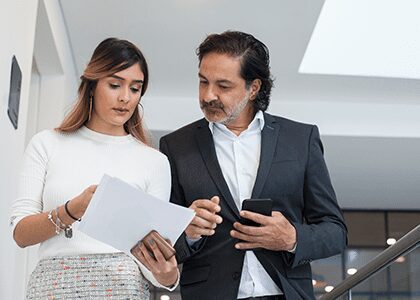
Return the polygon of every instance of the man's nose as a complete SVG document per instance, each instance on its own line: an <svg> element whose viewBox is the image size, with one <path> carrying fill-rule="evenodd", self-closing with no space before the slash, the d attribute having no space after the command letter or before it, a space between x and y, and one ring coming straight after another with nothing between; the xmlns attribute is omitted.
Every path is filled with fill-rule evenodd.
<svg viewBox="0 0 420 300"><path fill-rule="evenodd" d="M217 99L217 94L215 93L215 89L211 86L210 85L202 89L202 100L206 102L210 102Z"/></svg>

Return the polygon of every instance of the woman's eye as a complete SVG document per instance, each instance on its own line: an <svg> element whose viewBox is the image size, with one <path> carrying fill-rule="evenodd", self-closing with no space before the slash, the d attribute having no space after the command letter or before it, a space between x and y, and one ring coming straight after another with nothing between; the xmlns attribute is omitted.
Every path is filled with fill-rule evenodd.
<svg viewBox="0 0 420 300"><path fill-rule="evenodd" d="M120 86L117 84L109 84L110 88L112 89L116 89Z"/></svg>
<svg viewBox="0 0 420 300"><path fill-rule="evenodd" d="M138 88L137 88L132 87L131 90L133 93L137 93L141 90Z"/></svg>

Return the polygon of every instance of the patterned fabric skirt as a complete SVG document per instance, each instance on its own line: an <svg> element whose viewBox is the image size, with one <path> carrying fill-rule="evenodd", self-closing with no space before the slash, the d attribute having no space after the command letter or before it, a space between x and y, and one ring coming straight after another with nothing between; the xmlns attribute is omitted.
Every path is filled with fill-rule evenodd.
<svg viewBox="0 0 420 300"><path fill-rule="evenodd" d="M47 258L40 261L31 275L28 285L26 299L52 299L56 300L61 299L125 299L148 300L150 295L148 283L143 277L139 268L132 258L123 253L110 253L108 254L98 254L56 257Z"/></svg>

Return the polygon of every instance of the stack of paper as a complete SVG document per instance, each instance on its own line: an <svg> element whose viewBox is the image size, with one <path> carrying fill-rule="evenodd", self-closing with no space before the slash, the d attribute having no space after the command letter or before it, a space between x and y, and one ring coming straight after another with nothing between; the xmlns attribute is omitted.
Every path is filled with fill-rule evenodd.
<svg viewBox="0 0 420 300"><path fill-rule="evenodd" d="M79 225L78 229L93 238L110 245L117 249L126 253L130 253L130 249L150 231L155 230L174 244L181 234L191 221L195 214L193 210L167 202L161 200L149 195L125 182L117 178L104 175Z"/></svg>

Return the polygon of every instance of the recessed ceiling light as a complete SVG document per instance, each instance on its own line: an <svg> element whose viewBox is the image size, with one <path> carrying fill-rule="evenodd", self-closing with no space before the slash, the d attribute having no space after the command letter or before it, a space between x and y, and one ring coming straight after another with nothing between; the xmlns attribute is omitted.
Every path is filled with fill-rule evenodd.
<svg viewBox="0 0 420 300"><path fill-rule="evenodd" d="M396 243L396 239L394 238L388 238L386 242L388 245L392 245Z"/></svg>
<svg viewBox="0 0 420 300"><path fill-rule="evenodd" d="M398 257L395 261L395 262L400 263L401 263L405 262L406 258L403 256Z"/></svg>
<svg viewBox="0 0 420 300"><path fill-rule="evenodd" d="M330 292L335 288L332 286L326 286L324 290L328 293L329 292Z"/></svg>
<svg viewBox="0 0 420 300"><path fill-rule="evenodd" d="M352 275L356 273L357 271L357 269L355 268L350 268L347 270L347 274Z"/></svg>

